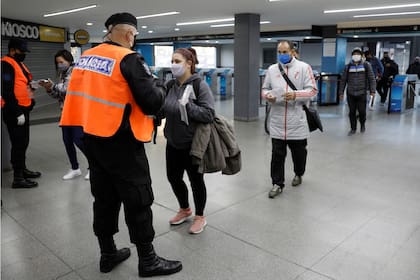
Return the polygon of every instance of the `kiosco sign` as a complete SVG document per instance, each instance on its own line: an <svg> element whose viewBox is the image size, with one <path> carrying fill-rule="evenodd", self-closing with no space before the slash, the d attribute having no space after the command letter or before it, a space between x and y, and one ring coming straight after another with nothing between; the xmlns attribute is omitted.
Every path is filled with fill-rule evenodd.
<svg viewBox="0 0 420 280"><path fill-rule="evenodd" d="M2 18L1 21L1 35L4 37L16 38L29 39L37 41L52 42L66 42L66 33L64 28L50 27L28 22L14 20L10 19Z"/></svg>

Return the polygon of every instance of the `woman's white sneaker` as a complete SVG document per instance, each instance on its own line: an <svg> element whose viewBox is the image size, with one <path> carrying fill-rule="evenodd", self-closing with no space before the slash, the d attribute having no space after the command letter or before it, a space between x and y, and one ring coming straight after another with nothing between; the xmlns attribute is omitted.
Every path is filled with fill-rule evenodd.
<svg viewBox="0 0 420 280"><path fill-rule="evenodd" d="M68 180L73 179L77 177L82 175L82 173L80 169L77 169L75 170L72 169L70 170L63 176L63 180Z"/></svg>

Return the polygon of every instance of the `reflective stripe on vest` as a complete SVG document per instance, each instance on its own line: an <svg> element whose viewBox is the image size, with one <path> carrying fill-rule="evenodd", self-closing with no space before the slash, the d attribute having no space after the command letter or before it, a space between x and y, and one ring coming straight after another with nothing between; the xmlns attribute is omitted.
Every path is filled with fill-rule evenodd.
<svg viewBox="0 0 420 280"><path fill-rule="evenodd" d="M113 102L110 102L106 100L95 97L90 96L85 94L86 93L78 92L67 92L66 95L74 95L81 96L88 99L105 104L110 106L114 106L120 108L125 108L125 104L121 104Z"/></svg>
<svg viewBox="0 0 420 280"><path fill-rule="evenodd" d="M123 118L125 107L130 104L131 109L129 120L131 128L136 139L143 142L150 142L153 129L153 119L143 114L140 108L135 101L128 84L121 72L120 67L121 60L127 55L134 52L126 48L105 43L84 52L78 63L74 66L68 88L63 109L60 125L71 125L82 126L85 132L92 135L103 137L111 137L117 132L121 125Z"/></svg>
<svg viewBox="0 0 420 280"><path fill-rule="evenodd" d="M33 95L31 89L30 91L29 82L30 82L26 76L16 60L8 56L2 57L2 60L8 63L13 67L14 71L14 94L19 106L28 107L31 105ZM28 73L31 77L31 75L25 64L21 63L22 66ZM4 101L2 98L2 108L4 105Z"/></svg>

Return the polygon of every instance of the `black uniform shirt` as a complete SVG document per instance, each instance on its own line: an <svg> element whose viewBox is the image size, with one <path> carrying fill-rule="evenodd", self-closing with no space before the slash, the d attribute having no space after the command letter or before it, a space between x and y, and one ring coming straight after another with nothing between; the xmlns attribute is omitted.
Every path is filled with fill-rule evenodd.
<svg viewBox="0 0 420 280"><path fill-rule="evenodd" d="M156 86L155 80L152 75L147 65L144 61L144 58L137 52L125 56L120 63L120 69L123 76L126 80L136 102L140 107L143 113L147 115L156 115L163 104L164 101L165 91L163 87ZM125 110L125 120L124 122L127 126L128 122L129 107ZM105 43L119 46L119 44L114 42L105 42Z"/></svg>

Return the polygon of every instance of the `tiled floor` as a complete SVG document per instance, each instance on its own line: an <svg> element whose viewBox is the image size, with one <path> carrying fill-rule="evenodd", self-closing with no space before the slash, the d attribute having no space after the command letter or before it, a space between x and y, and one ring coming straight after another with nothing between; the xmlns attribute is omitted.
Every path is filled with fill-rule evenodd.
<svg viewBox="0 0 420 280"><path fill-rule="evenodd" d="M208 202L206 210L209 225L201 235L188 235L189 223L176 227L169 226L168 220L179 207L166 179L164 150L165 140L160 133L157 145L148 144L147 149L151 167L155 200L153 208L156 233L155 248L161 256L182 260L185 269L172 276L153 279L238 279L325 280L329 279L352 280L420 280L420 108L401 114L386 114L382 106L368 112L367 132L349 137L346 105L319 108L325 129L324 133L311 133L306 174L302 185L296 188L289 187L293 175L289 153L286 170L287 186L282 194L274 199L268 199L267 195L270 188L269 165L271 154L271 143L263 128L264 109L261 107L260 120L256 122L233 122L242 151L243 170L235 176L211 174L205 176L208 190ZM1 247L1 280L30 280L51 279L68 280L137 279L137 258L134 247L132 257L108 274L100 273L98 267L99 255L97 243L92 231L92 200L88 182L81 177L71 181L60 179L69 167L57 123L32 125L28 162L30 168L42 171L43 176L38 180L40 187L28 190L15 190L10 188L12 172L4 172L2 178ZM121 212L120 233L116 235L117 246L131 246ZM217 112L232 119L232 100L217 101ZM86 160L80 155L81 166L86 173Z"/></svg>

